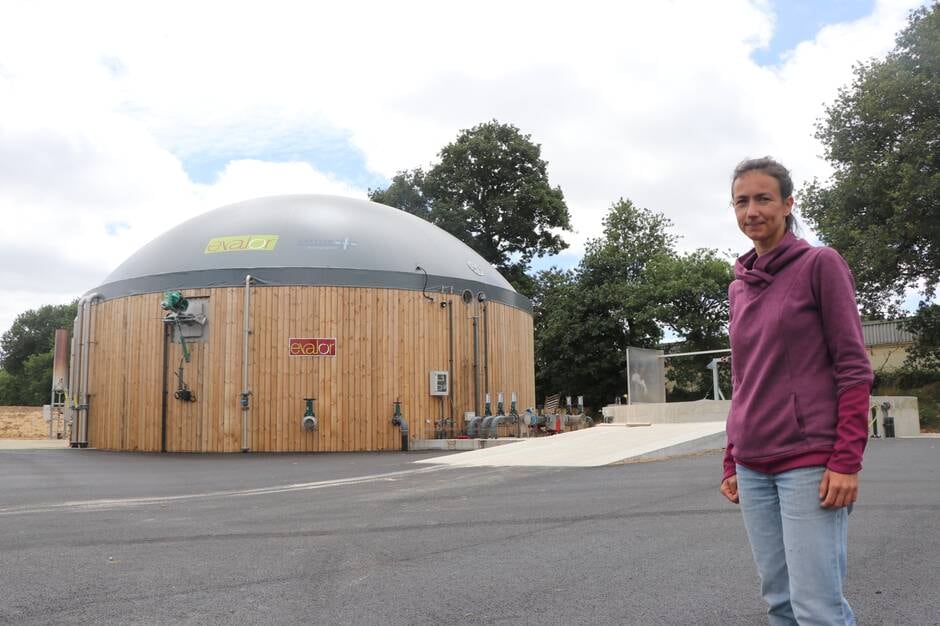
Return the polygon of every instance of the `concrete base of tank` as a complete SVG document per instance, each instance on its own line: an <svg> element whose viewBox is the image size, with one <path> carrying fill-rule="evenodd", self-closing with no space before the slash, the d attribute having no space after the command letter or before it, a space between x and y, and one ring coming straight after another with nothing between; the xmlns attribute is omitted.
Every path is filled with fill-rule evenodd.
<svg viewBox="0 0 940 626"><path fill-rule="evenodd" d="M414 440L411 444L411 450L420 451L432 450L453 451L467 451L483 449L522 441L522 439L516 438L503 438L499 439L487 438L456 438L452 439L422 439Z"/></svg>

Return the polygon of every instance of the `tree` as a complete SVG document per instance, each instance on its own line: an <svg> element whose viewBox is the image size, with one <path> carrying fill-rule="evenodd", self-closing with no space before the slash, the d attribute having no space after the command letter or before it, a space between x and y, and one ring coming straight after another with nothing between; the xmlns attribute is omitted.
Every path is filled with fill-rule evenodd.
<svg viewBox="0 0 940 626"><path fill-rule="evenodd" d="M940 370L940 305L921 302L916 314L906 321L904 328L916 336L916 341L908 352L905 365L914 369L927 369Z"/></svg>
<svg viewBox="0 0 940 626"><path fill-rule="evenodd" d="M55 331L60 328L71 328L77 309L77 300L67 305L46 305L34 310L29 310L17 316L13 324L0 339L0 405L41 405L49 401L52 381L52 368Z"/></svg>
<svg viewBox="0 0 940 626"><path fill-rule="evenodd" d="M526 274L533 258L560 252L568 246L557 231L570 229L569 214L561 188L549 185L546 162L541 159L541 147L514 126L493 120L460 132L456 140L443 148L439 154L439 161L426 172L416 170L399 172L387 189L369 190L370 198L424 217L464 242L489 262L522 293L530 296L535 284Z"/></svg>
<svg viewBox="0 0 940 626"><path fill-rule="evenodd" d="M684 339L684 350L727 348L727 288L733 277L730 264L714 250L700 250L681 256L675 251L676 237L671 231L672 224L663 214L635 206L630 200L620 199L609 208L602 236L587 243L585 256L574 271L551 270L538 273L533 296L536 362L536 390L539 398L558 392L584 395L587 406L603 406L625 392L625 353L627 346L660 348L665 328ZM711 356L672 363L667 375L689 397L701 398L711 391L711 378L705 367Z"/></svg>
<svg viewBox="0 0 940 626"><path fill-rule="evenodd" d="M393 177L390 185L384 189L368 189L368 196L372 201L394 207L415 215L432 222L430 208L422 190L424 182L424 172L419 168L411 171L400 171Z"/></svg>
<svg viewBox="0 0 940 626"><path fill-rule="evenodd" d="M577 277L575 271L552 269L536 273L532 297L533 310L536 394L539 400L560 390L576 388L579 383L572 378L572 374L582 373L590 375L590 369L576 371L564 365L572 358L578 358L581 352L578 345L580 333L575 331L583 329L583 312L577 288Z"/></svg>
<svg viewBox="0 0 940 626"><path fill-rule="evenodd" d="M587 243L585 255L580 263L580 286L588 294L594 306L622 326L621 338L624 343L622 347L655 347L663 335L657 319L658 294L650 270L658 262L675 254L676 236L667 230L673 225L663 214L637 207L630 201L622 198L613 204L603 222L603 236Z"/></svg>
<svg viewBox="0 0 940 626"><path fill-rule="evenodd" d="M628 200L622 199L612 205L605 219L603 235L587 243L585 254L576 270L569 272L548 271L537 274L534 300L537 374L536 383L540 397L561 391L585 396L586 405L603 406L625 392L625 351L627 346L655 347L662 338L662 331L656 317L657 301L653 295L655 287L650 280L649 268L661 257L672 255L675 236L668 232L670 222L661 214L637 207Z"/></svg>
<svg viewBox="0 0 940 626"><path fill-rule="evenodd" d="M660 258L651 269L651 281L658 287L660 304L657 317L664 326L683 339L677 352L694 352L728 348L727 324L729 311L728 287L734 278L731 264L714 250L700 249L685 255ZM667 378L675 384L667 395L669 400L687 400L700 399L713 394L712 374L705 368L719 353L668 359ZM722 385L726 392L730 390L730 369L720 366L719 371Z"/></svg>
<svg viewBox="0 0 940 626"><path fill-rule="evenodd" d="M827 185L814 180L802 190L802 211L824 241L842 252L855 274L861 303L870 315L894 310L907 289L919 289L927 301L933 298L940 276L940 92L940 3L913 11L907 27L897 36L895 49L883 59L857 65L853 85L842 90L817 127L817 135L835 172Z"/></svg>
<svg viewBox="0 0 940 626"><path fill-rule="evenodd" d="M13 375L21 374L29 356L52 351L54 347L55 331L60 328L71 328L77 311L77 300L65 305L46 305L34 310L29 310L17 316L12 326L0 338L0 368Z"/></svg>
<svg viewBox="0 0 940 626"><path fill-rule="evenodd" d="M4 370L0 370L0 405L7 405L38 406L49 402L50 398L52 382L53 351L49 351L30 355L25 361L21 372L17 374L11 374Z"/></svg>
<svg viewBox="0 0 940 626"><path fill-rule="evenodd" d="M734 279L732 264L712 249L699 249L686 255L658 257L651 268L651 280L662 293L657 317L676 334L683 337L694 349L709 349L727 346L727 327L729 311L728 287Z"/></svg>

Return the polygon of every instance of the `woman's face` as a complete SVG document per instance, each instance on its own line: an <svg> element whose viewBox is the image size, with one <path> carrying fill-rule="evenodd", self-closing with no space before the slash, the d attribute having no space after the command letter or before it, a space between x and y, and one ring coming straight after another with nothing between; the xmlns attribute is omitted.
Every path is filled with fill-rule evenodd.
<svg viewBox="0 0 940 626"><path fill-rule="evenodd" d="M772 250L786 234L786 218L791 212L794 200L792 196L782 199L778 179L757 170L748 172L734 180L732 188L732 202L740 230L753 241L758 254Z"/></svg>

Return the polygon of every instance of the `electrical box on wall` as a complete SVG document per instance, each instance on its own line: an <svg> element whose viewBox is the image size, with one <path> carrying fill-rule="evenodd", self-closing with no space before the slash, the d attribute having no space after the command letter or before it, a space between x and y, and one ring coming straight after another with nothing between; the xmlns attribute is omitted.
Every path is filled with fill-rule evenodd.
<svg viewBox="0 0 940 626"><path fill-rule="evenodd" d="M445 396L449 395L449 371L430 371L430 395L435 396Z"/></svg>
<svg viewBox="0 0 940 626"><path fill-rule="evenodd" d="M185 300L187 306L184 310L174 313L179 321L179 325L173 324L173 341L178 342L180 338L180 332L187 342L205 342L208 338L208 327L209 297L190 297Z"/></svg>

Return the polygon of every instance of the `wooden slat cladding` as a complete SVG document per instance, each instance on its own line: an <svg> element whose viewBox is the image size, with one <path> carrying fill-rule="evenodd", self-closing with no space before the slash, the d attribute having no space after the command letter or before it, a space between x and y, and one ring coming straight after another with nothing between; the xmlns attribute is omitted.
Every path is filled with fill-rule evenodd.
<svg viewBox="0 0 940 626"><path fill-rule="evenodd" d="M390 425L394 400L399 399L413 439L434 438L444 416L445 433L452 432L446 418L454 417L454 431L462 429L464 412L474 411L473 316L478 317L478 403L482 412L485 392L490 391L494 405L499 391L504 393L508 413L511 392L517 392L519 412L535 404L532 316L527 312L494 302L487 303L489 337L484 337L483 305L476 300L466 305L457 294L431 294L433 303L418 292L382 289L288 286L252 286L251 297L249 448L253 451L311 451L394 450L400 447L400 430ZM94 342L90 351L89 446L120 450L160 451L163 432L163 393L166 380L166 450L194 452L235 452L242 448L241 388L244 290L240 288L184 290L184 297L208 297L208 335L205 341L190 343L191 361L183 364L183 377L196 399L190 403L172 397L178 386L176 372L183 356L180 344L165 340L160 294L147 294L106 301L94 306ZM449 347L448 308L441 303L450 303L453 315L453 397L436 398L429 394L429 371L448 369ZM290 337L336 337L336 356L298 357L287 354ZM319 429L309 433L299 426L307 397L314 397ZM484 381L484 340L489 345L488 390Z"/></svg>

